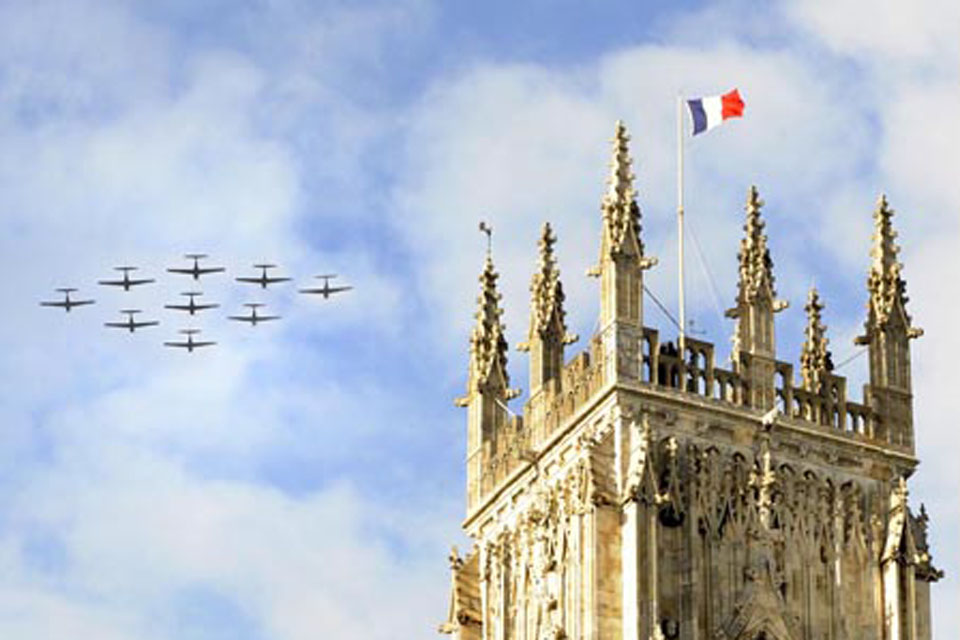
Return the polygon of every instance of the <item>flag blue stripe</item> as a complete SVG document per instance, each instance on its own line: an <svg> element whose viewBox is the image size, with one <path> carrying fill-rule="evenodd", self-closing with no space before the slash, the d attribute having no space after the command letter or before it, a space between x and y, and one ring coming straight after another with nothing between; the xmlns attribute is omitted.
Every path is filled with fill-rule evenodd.
<svg viewBox="0 0 960 640"><path fill-rule="evenodd" d="M694 126L693 136L706 130L707 126L707 117L703 107L701 99L687 100Z"/></svg>

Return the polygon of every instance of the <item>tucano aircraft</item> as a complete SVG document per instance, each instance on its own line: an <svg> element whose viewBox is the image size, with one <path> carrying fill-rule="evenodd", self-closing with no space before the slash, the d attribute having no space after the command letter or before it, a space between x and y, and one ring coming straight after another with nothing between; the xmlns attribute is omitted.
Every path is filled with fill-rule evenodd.
<svg viewBox="0 0 960 640"><path fill-rule="evenodd" d="M289 281L290 277L268 277L267 274L268 269L276 268L276 265L268 264L255 264L254 267L262 270L260 277L238 277L235 279L239 282L258 284L265 289L268 285L277 283Z"/></svg>
<svg viewBox="0 0 960 640"><path fill-rule="evenodd" d="M256 326L257 323L267 321L280 319L280 316L261 316L257 314L257 308L265 306L263 304L255 303L246 303L242 305L251 309L250 315L246 316L228 316L228 318L232 320L250 323L251 326Z"/></svg>
<svg viewBox="0 0 960 640"><path fill-rule="evenodd" d="M154 279L130 279L129 274L130 271L137 270L137 267L129 266L114 267L115 270L123 272L123 278L119 280L102 280L98 281L98 284L109 286L121 286L126 292L133 286L156 282Z"/></svg>
<svg viewBox="0 0 960 640"><path fill-rule="evenodd" d="M182 274L191 275L194 280L199 280L201 275L216 273L225 271L225 267L199 267L198 260L208 257L206 254L186 254L185 257L193 260L193 267L176 267L167 269L168 272Z"/></svg>
<svg viewBox="0 0 960 640"><path fill-rule="evenodd" d="M132 333L141 328L158 325L159 321L134 321L134 314L141 313L141 310L131 309L120 310L122 314L127 314L127 320L119 322L107 322L103 324L107 327L126 329Z"/></svg>
<svg viewBox="0 0 960 640"><path fill-rule="evenodd" d="M300 289L299 292L306 294L320 294L326 299L332 294L352 289L354 287L348 285L331 287L329 281L330 279L338 277L334 274L314 276L319 279L323 279L324 283L323 287L315 288Z"/></svg>
<svg viewBox="0 0 960 640"><path fill-rule="evenodd" d="M185 348L189 352L191 352L196 348L207 346L215 345L217 342L209 341L194 341L193 336L201 331L198 329L185 329L180 331L181 334L185 334L187 337L187 341L175 342L164 342L164 346L179 348Z"/></svg>
<svg viewBox="0 0 960 640"><path fill-rule="evenodd" d="M78 291L74 288L58 288L56 291L63 293L65 297L63 301L42 301L38 304L42 306L56 307L63 308L66 312L70 311L72 307L85 305L94 304L95 300L70 300L70 292Z"/></svg>
<svg viewBox="0 0 960 640"><path fill-rule="evenodd" d="M163 305L167 309L185 311L194 316L196 312L208 309L218 308L219 304L214 303L200 304L196 304L194 297L203 294L200 292L185 292L180 295L189 296L189 304L177 304Z"/></svg>

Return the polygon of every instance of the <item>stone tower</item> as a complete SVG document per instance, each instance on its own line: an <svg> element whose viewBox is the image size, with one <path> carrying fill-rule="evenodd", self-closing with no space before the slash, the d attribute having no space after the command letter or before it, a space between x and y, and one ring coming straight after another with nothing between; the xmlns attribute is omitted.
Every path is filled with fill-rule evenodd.
<svg viewBox="0 0 960 640"><path fill-rule="evenodd" d="M600 279L600 327L585 350L566 362L563 347L575 338L567 334L553 230L545 224L540 240L540 260L531 285L531 323L523 346L530 356L530 394L520 417L508 409L507 351L494 267L489 252L483 268L476 326L472 334L467 393L457 404L467 408L467 514L463 526L474 546L450 557L452 580L448 617L439 630L459 640L662 639L705 640L930 640L930 589L942 575L932 564L926 538L927 514L908 507L907 480L915 469L908 340L921 334L911 324L889 207L884 197L878 203L865 335L857 340L870 350L870 375L862 404L848 398L845 379L834 374L818 292L810 291L798 382L791 364L776 359L773 315L787 306L777 298L758 191L749 188L735 307L727 313L736 321L731 370L716 367L713 344L686 337L684 354L643 323L643 272L656 262L645 255L626 129L617 122L609 187L601 201L602 221L600 264L590 272Z"/></svg>

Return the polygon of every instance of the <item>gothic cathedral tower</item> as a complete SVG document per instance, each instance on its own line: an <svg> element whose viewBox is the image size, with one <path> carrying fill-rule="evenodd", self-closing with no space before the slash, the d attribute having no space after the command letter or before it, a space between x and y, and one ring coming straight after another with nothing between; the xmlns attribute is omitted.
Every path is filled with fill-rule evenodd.
<svg viewBox="0 0 960 640"><path fill-rule="evenodd" d="M564 346L577 339L567 333L553 229L545 223L539 242L539 264L532 279L530 325L522 350L530 354L530 395L519 417L506 407L520 392L510 388L498 276L489 251L482 271L466 393L457 403L467 409L467 515L462 527L475 544L465 555L451 553L452 584L448 617L440 630L458 640L931 640L930 585L943 575L932 564L926 540L927 514L908 507L907 478L916 470L908 341L923 333L911 324L888 202L882 197L877 205L865 333L857 342L868 347L870 373L862 404L849 399L845 379L834 374L818 292L811 288L798 382L792 364L776 360L774 314L787 306L777 298L760 197L755 186L748 191L735 306L727 312L736 322L731 370L716 367L713 344L686 337L684 354L643 323L643 273L657 262L645 255L626 128L617 122L608 190L603 197L599 264L590 272L600 280L600 327L585 351L565 362Z"/></svg>

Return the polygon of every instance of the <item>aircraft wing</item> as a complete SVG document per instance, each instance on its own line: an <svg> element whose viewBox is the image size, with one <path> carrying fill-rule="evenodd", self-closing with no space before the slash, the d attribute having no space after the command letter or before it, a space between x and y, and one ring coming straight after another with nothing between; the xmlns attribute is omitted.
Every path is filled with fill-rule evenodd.
<svg viewBox="0 0 960 640"><path fill-rule="evenodd" d="M193 308L189 305L164 305L164 308L169 309L176 310L189 311Z"/></svg>
<svg viewBox="0 0 960 640"><path fill-rule="evenodd" d="M101 280L97 283L101 285L114 286L126 286L126 282L122 280Z"/></svg>
<svg viewBox="0 0 960 640"><path fill-rule="evenodd" d="M337 287L329 287L327 290L328 293L335 293L350 290L354 287L351 286L341 286Z"/></svg>
<svg viewBox="0 0 960 640"><path fill-rule="evenodd" d="M72 306L80 306L85 305L94 304L95 300L81 300L77 301L71 301L70 304Z"/></svg>
<svg viewBox="0 0 960 640"><path fill-rule="evenodd" d="M228 318L232 320L244 322L248 322L252 323L261 319L259 317L245 316L228 316Z"/></svg>
<svg viewBox="0 0 960 640"><path fill-rule="evenodd" d="M275 283L286 282L292 279L288 277L269 277L264 280L268 283Z"/></svg>
<svg viewBox="0 0 960 640"><path fill-rule="evenodd" d="M258 316L257 319L258 322L267 321L277 320L281 318L280 316Z"/></svg>
<svg viewBox="0 0 960 640"><path fill-rule="evenodd" d="M56 307L63 308L67 306L67 303L63 301L42 301L39 303L41 306ZM72 306L74 303L71 301L69 304Z"/></svg>
<svg viewBox="0 0 960 640"><path fill-rule="evenodd" d="M196 273L201 275L214 273L226 271L224 267L206 267L204 268L200 268L196 269ZM193 271L190 272L193 273Z"/></svg>
<svg viewBox="0 0 960 640"><path fill-rule="evenodd" d="M217 343L214 341L196 341L192 343L193 348L208 346L216 345Z"/></svg>
<svg viewBox="0 0 960 640"><path fill-rule="evenodd" d="M152 279L135 279L133 280L129 280L127 284L130 286L133 286L156 282Z"/></svg>
<svg viewBox="0 0 960 640"><path fill-rule="evenodd" d="M190 343L184 342L164 342L164 345L170 347L186 348L190 348Z"/></svg>
<svg viewBox="0 0 960 640"><path fill-rule="evenodd" d="M193 308L196 310L203 310L217 308L221 305L215 303L209 303L207 304L195 304Z"/></svg>
<svg viewBox="0 0 960 640"><path fill-rule="evenodd" d="M194 270L191 268L167 268L167 271L173 273L192 275L194 274Z"/></svg>
<svg viewBox="0 0 960 640"><path fill-rule="evenodd" d="M103 324L108 327L128 329L131 325L126 322L107 322Z"/></svg>
<svg viewBox="0 0 960 640"><path fill-rule="evenodd" d="M140 328L159 325L159 321L141 321L139 322L135 322L131 324L135 328Z"/></svg>
<svg viewBox="0 0 960 640"><path fill-rule="evenodd" d="M236 280L240 282L257 284L261 284L263 281L263 279L258 277L237 277Z"/></svg>

